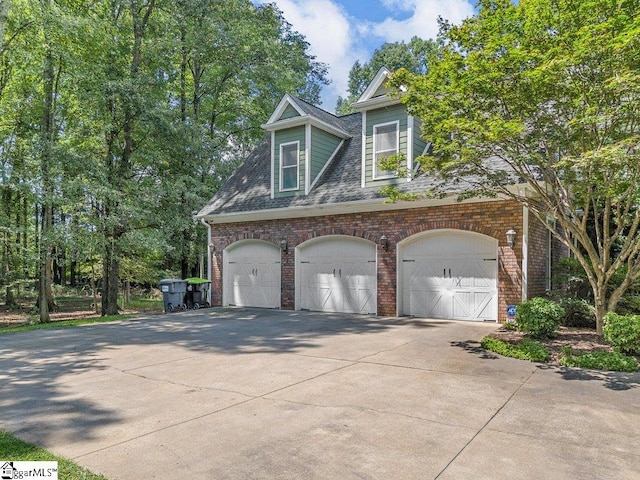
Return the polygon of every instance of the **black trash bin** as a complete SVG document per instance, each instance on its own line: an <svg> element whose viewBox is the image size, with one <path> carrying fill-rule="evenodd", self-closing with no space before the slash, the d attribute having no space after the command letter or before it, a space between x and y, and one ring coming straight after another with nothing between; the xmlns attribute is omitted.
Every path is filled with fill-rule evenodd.
<svg viewBox="0 0 640 480"><path fill-rule="evenodd" d="M197 309L203 307L209 307L208 296L209 289L211 281L196 277L186 278L187 289L185 297L185 300L187 308Z"/></svg>
<svg viewBox="0 0 640 480"><path fill-rule="evenodd" d="M182 309L182 310L186 309L184 302L185 293L187 289L187 283L185 280L177 279L162 279L159 283L159 287L163 294L164 313Z"/></svg>

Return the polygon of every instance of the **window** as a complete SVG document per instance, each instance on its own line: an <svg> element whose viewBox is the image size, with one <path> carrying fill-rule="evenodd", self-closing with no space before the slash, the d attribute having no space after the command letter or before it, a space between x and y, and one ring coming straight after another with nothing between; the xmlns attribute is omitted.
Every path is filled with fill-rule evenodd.
<svg viewBox="0 0 640 480"><path fill-rule="evenodd" d="M399 122L393 122L391 123L376 125L373 127L374 159L374 167L373 178L376 179L393 177L397 176L397 172L393 171L383 170L379 167L379 162L383 159L399 152Z"/></svg>
<svg viewBox="0 0 640 480"><path fill-rule="evenodd" d="M294 143L280 144L280 191L295 190L299 189L299 142L292 142Z"/></svg>

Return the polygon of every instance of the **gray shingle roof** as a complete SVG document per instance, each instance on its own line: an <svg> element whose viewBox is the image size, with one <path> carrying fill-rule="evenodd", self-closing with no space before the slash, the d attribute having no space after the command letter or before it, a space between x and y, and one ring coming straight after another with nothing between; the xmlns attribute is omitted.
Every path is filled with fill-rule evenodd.
<svg viewBox="0 0 640 480"><path fill-rule="evenodd" d="M310 114L347 132L351 137L347 139L339 152L308 195L299 195L272 199L270 194L271 178L271 135L267 136L237 169L210 201L199 212L198 217L226 214L235 214L293 207L310 207L329 204L336 204L385 198L379 193L379 186L361 188L362 158L362 115L357 113L341 117L337 117L297 98L301 107ZM422 193L441 183L429 175L424 175L407 182L400 182L397 187L401 192ZM459 184L450 188L451 193L462 190Z"/></svg>

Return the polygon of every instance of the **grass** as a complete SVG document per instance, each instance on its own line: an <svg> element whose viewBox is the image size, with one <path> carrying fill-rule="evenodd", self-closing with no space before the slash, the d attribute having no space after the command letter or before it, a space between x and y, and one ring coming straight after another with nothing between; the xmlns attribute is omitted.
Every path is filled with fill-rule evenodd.
<svg viewBox="0 0 640 480"><path fill-rule="evenodd" d="M53 329L91 324L113 322L126 320L137 317L132 314L130 315L114 315L108 316L77 319L72 320L54 321L47 323L37 323L12 327L8 327L0 329L0 335L10 333L15 333L39 330Z"/></svg>
<svg viewBox="0 0 640 480"><path fill-rule="evenodd" d="M539 342L528 339L523 339L517 344L512 344L493 337L487 336L482 339L481 346L486 349L507 357L509 357L543 363L549 360L551 356L549 351Z"/></svg>
<svg viewBox="0 0 640 480"><path fill-rule="evenodd" d="M596 351L584 354L578 354L569 347L564 347L559 362L562 366L569 367L574 367L612 371L629 372L634 372L638 370L638 362L634 357L628 356L618 352Z"/></svg>
<svg viewBox="0 0 640 480"><path fill-rule="evenodd" d="M96 474L88 470L83 468L69 460L55 455L42 448L23 441L4 431L0 431L0 458L4 461L58 461L58 478L68 480L108 480L104 476Z"/></svg>

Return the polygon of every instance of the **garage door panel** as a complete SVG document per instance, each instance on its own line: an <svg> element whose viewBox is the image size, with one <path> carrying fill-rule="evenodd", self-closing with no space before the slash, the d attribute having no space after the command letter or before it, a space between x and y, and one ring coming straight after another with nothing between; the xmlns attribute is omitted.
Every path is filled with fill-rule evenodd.
<svg viewBox="0 0 640 480"><path fill-rule="evenodd" d="M443 231L427 235L413 241L402 249L401 259L402 271L399 276L401 280L403 313L412 315L429 317L474 320L497 319L497 240L464 231Z"/></svg>
<svg viewBox="0 0 640 480"><path fill-rule="evenodd" d="M297 272L297 287L299 291L299 308L304 309L332 312L359 313L376 313L376 248L374 244L346 237L329 237L300 248L296 253L299 257Z"/></svg>
<svg viewBox="0 0 640 480"><path fill-rule="evenodd" d="M281 269L279 248L272 244L256 241L251 241L233 245L225 251L225 268L223 272L224 278L225 304L230 305L250 307L279 308L281 300Z"/></svg>

